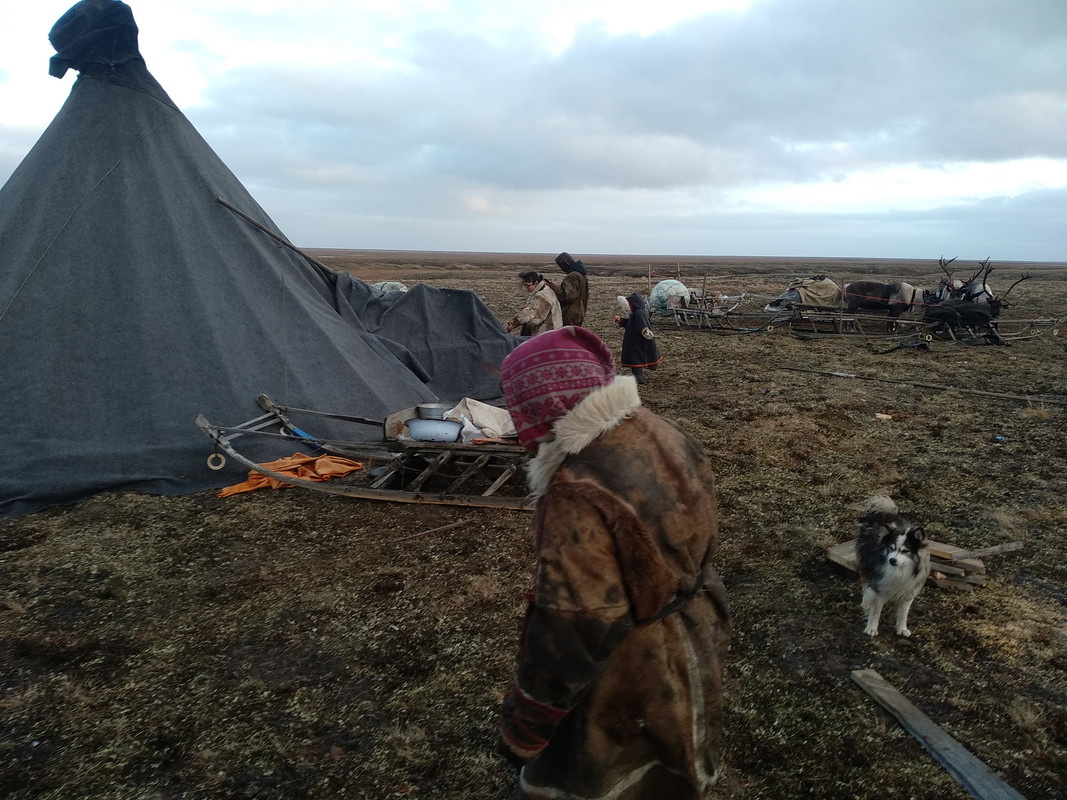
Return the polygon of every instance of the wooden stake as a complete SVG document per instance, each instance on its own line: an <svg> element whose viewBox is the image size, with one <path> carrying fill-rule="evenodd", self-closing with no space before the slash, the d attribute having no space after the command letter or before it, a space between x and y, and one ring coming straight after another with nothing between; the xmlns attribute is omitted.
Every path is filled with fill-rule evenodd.
<svg viewBox="0 0 1067 800"><path fill-rule="evenodd" d="M408 541L424 537L429 535L454 529L469 523L471 519L465 519L447 525L432 529L413 535L403 537L394 541L394 543Z"/></svg>

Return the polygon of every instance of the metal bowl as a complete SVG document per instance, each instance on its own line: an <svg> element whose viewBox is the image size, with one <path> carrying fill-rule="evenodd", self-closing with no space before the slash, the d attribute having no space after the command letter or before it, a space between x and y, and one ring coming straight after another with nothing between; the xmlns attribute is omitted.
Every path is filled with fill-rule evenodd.
<svg viewBox="0 0 1067 800"><path fill-rule="evenodd" d="M453 404L439 403L434 404L428 403L416 405L416 414L421 419L443 419L446 412L453 407Z"/></svg>
<svg viewBox="0 0 1067 800"><path fill-rule="evenodd" d="M417 441L454 442L458 440L462 427L462 423L450 420L416 418L408 420L407 425L412 438Z"/></svg>

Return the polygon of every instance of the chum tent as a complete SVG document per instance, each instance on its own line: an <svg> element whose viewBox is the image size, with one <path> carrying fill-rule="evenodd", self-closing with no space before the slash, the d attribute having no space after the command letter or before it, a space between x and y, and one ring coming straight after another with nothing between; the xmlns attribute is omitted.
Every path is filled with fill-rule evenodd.
<svg viewBox="0 0 1067 800"><path fill-rule="evenodd" d="M335 274L297 252L152 77L138 51L136 26L130 8L117 0L82 0L58 21L49 35L57 51L48 71L57 78L73 68L80 73L62 109L0 190L0 445L6 461L0 475L0 516L12 517L114 488L181 495L234 483L247 473L234 464L216 473L205 466L214 444L193 422L200 413L216 424L236 425L261 414L255 399L264 393L280 404L378 419L419 402L500 398L496 366L517 343L473 293L422 287L403 293L381 291L345 273ZM293 443L264 440L242 450L260 462L292 454ZM379 427L337 430L325 421L315 435L375 440L383 434Z"/></svg>

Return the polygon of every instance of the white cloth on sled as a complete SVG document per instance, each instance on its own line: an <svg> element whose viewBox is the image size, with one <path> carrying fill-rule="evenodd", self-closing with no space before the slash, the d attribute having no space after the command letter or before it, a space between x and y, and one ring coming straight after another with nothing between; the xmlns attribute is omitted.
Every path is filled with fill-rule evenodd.
<svg viewBox="0 0 1067 800"><path fill-rule="evenodd" d="M515 426L507 409L487 404L471 398L462 398L455 407L444 414L445 419L463 422L463 418L482 431L484 438L505 438L517 436Z"/></svg>

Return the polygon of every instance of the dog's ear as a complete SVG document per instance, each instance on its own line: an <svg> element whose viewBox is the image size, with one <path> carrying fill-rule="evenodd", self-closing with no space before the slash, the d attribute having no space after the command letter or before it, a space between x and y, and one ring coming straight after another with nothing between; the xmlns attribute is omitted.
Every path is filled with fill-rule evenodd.
<svg viewBox="0 0 1067 800"><path fill-rule="evenodd" d="M917 546L922 546L926 540L926 535L924 529L918 525L913 525L908 532L908 536L914 539Z"/></svg>

